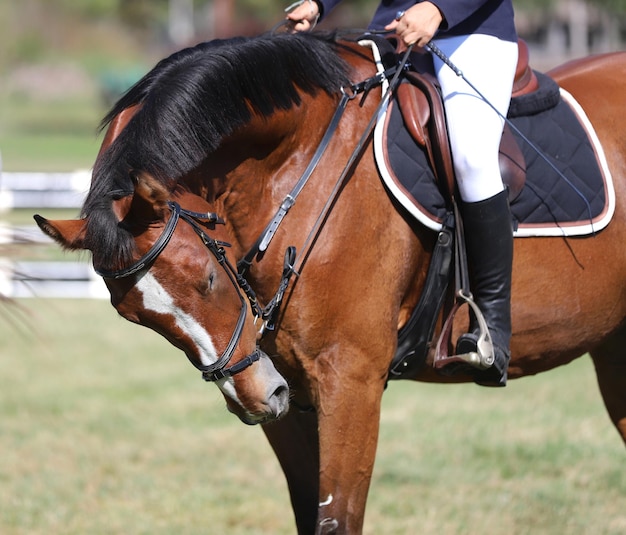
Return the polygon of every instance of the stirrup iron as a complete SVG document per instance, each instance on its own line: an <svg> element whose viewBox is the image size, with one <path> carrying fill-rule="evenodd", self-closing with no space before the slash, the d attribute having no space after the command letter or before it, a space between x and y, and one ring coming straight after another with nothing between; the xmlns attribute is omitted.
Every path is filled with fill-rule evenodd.
<svg viewBox="0 0 626 535"><path fill-rule="evenodd" d="M452 363L462 364L466 364L478 370L485 370L491 367L495 361L495 353L491 336L488 329L487 324L482 313L473 298L471 292L465 293L462 289L456 292L456 298L455 303L444 325L436 347L436 351L433 364L436 369L441 369ZM461 354L449 355L448 349L452 332L453 321L456 314L459 309L463 304L467 304L471 309L475 317L478 327L477 351L473 351Z"/></svg>

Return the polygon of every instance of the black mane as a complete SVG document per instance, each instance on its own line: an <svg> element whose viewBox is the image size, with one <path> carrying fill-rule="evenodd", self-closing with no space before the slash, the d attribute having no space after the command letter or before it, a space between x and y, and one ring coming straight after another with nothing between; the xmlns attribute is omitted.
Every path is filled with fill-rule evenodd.
<svg viewBox="0 0 626 535"><path fill-rule="evenodd" d="M129 262L133 252L133 240L117 221L111 210L112 199L133 192L132 173L140 170L148 172L170 187L181 177L195 168L231 133L251 120L251 112L267 116L280 109L288 109L300 103L299 91L314 95L319 89L331 95L349 83L346 65L336 53L333 38L308 34L269 34L254 38L238 38L212 41L182 50L161 61L123 96L101 122L103 129L124 109L137 104L142 106L111 146L99 157L95 165L91 187L82 210L82 217L89 217L85 244L94 254L94 263L101 268L112 268Z"/></svg>

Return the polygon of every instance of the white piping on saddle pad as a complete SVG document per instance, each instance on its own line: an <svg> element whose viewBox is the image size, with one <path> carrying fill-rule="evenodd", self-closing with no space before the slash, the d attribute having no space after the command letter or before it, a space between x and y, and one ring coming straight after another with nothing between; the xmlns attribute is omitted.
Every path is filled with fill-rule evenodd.
<svg viewBox="0 0 626 535"><path fill-rule="evenodd" d="M612 176L607 162L603 148L597 136L594 128L583 109L571 94L564 89L560 88L561 97L570 107L578 119L581 125L586 132L596 156L597 162L604 177L606 202L605 212L592 223L587 223L578 225L574 224L560 223L558 227L530 227L520 228L514 235L523 237L540 236L578 236L592 234L606 227L614 216L616 199Z"/></svg>
<svg viewBox="0 0 626 535"><path fill-rule="evenodd" d="M388 109L388 102L380 111L374 133L374 153L379 172L384 183L387 188L391 193L413 217L428 228L438 231L442 228L440 223L428 217L415 206L415 205L396 184L392 178L385 163L383 144L383 140L385 119ZM375 42L368 40L362 40L358 43L363 46L367 46L371 48L378 73L382 73L385 69L381 57L379 49ZM388 82L385 78L382 85L382 94L384 95L388 87Z"/></svg>
<svg viewBox="0 0 626 535"><path fill-rule="evenodd" d="M553 224L520 226L515 233L515 237L546 237L555 236L562 237L588 235L605 228L611 220L614 214L616 202L612 176L610 172L602 146L591 123L583 109L570 93L561 88L560 92L563 99L570 107L578 118L588 136L596 156L597 161L605 180L606 207L604 212L592 222L577 224L559 223L558 227ZM380 175L385 185L390 192L412 216L426 227L435 231L441 230L441 224L417 208L413 202L397 185L391 176L385 162L383 140L385 119L388 109L388 104L380 112L374 132L374 153ZM371 47L378 74L384 71L380 53L376 43L370 40L360 40L359 45ZM386 91L388 84L385 80L382 86L382 94Z"/></svg>

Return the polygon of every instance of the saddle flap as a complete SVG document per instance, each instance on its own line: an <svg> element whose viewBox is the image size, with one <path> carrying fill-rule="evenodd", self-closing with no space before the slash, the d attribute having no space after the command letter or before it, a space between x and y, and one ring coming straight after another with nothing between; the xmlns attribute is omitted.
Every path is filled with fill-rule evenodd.
<svg viewBox="0 0 626 535"><path fill-rule="evenodd" d="M409 83L401 83L397 89L397 101L403 117L404 123L408 131L416 142L422 146L426 146L426 126L430 118L430 106L423 92L419 90Z"/></svg>
<svg viewBox="0 0 626 535"><path fill-rule="evenodd" d="M421 138L414 134L413 130L409 129L415 140L426 148L435 175L439 183L446 186L448 195L452 196L454 191L454 175L451 152L448 139L447 128L443 103L436 79L433 75L409 71L404 75L409 83L403 84L399 87L407 86L404 89L404 107L399 103L405 124L415 123L416 119L410 119L407 114L414 109L410 106L425 106L426 111L421 110L417 112L417 122L421 123L421 129L417 131Z"/></svg>
<svg viewBox="0 0 626 535"><path fill-rule="evenodd" d="M526 179L526 162L521 149L509 125L505 123L499 151L499 163L500 171L503 182L508 188L509 201L511 202L519 196L524 186Z"/></svg>

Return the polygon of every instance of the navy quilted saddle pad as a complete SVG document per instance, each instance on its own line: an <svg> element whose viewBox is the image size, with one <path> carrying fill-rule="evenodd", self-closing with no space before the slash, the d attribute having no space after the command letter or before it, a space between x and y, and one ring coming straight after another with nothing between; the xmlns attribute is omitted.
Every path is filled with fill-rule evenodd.
<svg viewBox="0 0 626 535"><path fill-rule="evenodd" d="M615 200L611 177L600 145L593 128L584 111L571 95L546 76L537 73L542 85L540 94L523 95L522 102L512 101L509 113L510 122L531 142L532 146L514 132L525 159L527 171L526 184L511 206L516 225L516 236L567 236L584 235L599 231L609 223L614 211ZM381 176L389 191L411 214L428 227L437 231L447 211L446 202L436 182L423 148L417 144L406 130L397 104L393 99L375 127L374 145L376 158Z"/></svg>

